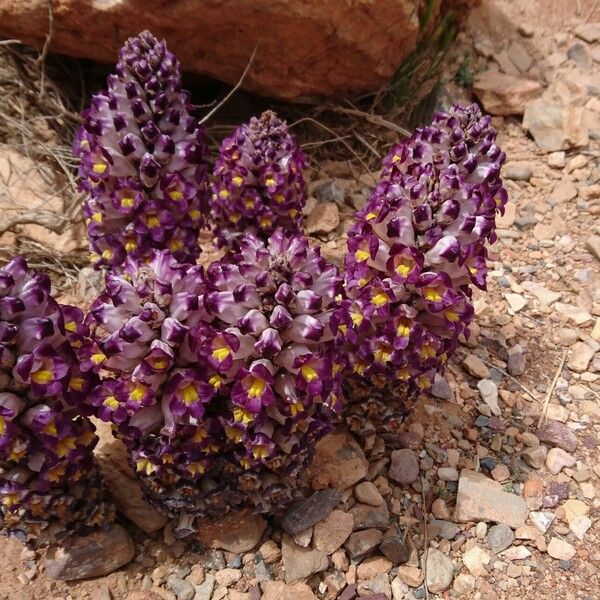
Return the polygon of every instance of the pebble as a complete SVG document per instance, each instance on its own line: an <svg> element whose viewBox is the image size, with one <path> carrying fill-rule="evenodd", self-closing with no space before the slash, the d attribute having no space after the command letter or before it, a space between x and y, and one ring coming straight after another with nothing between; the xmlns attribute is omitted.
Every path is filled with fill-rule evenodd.
<svg viewBox="0 0 600 600"><path fill-rule="evenodd" d="M452 560L439 550L435 548L429 548L427 555L426 569L427 585L429 592L437 594L443 592L451 585L454 575L454 566Z"/></svg>
<svg viewBox="0 0 600 600"><path fill-rule="evenodd" d="M504 166L503 171L503 177L510 180L521 181L529 181L533 174L532 168L525 164L509 163Z"/></svg>
<svg viewBox="0 0 600 600"><path fill-rule="evenodd" d="M354 485L366 476L369 465L362 449L349 433L332 433L323 437L316 445L314 457L309 470L309 475L313 489L322 489L331 487L342 490Z"/></svg>
<svg viewBox="0 0 600 600"><path fill-rule="evenodd" d="M308 529L325 518L335 507L339 502L342 496L341 490L336 489L327 489L315 492L308 498L294 505L286 514L281 525L283 530L292 535L296 535Z"/></svg>
<svg viewBox="0 0 600 600"><path fill-rule="evenodd" d="M501 416L501 410L498 404L498 390L496 384L490 379L482 379L477 383L477 387L484 402L490 409L493 415L497 416Z"/></svg>
<svg viewBox="0 0 600 600"><path fill-rule="evenodd" d="M579 540L584 540L585 535L592 525L592 521L588 516L581 515L572 519L569 524L569 528Z"/></svg>
<svg viewBox="0 0 600 600"><path fill-rule="evenodd" d="M459 474L457 470L452 467L443 467L438 469L438 477L443 481L459 481Z"/></svg>
<svg viewBox="0 0 600 600"><path fill-rule="evenodd" d="M592 235L586 239L585 244L586 249L598 260L600 260L600 236L596 235Z"/></svg>
<svg viewBox="0 0 600 600"><path fill-rule="evenodd" d="M461 529L455 524L446 520L436 519L430 519L427 527L428 537L433 538L438 537L442 539L452 540L457 536Z"/></svg>
<svg viewBox="0 0 600 600"><path fill-rule="evenodd" d="M463 469L460 475L454 515L454 520L458 522L479 521L491 521L499 523L504 523L512 528L516 528L524 524L527 517L527 507L523 498L507 492L496 482L487 478L483 474Z"/></svg>
<svg viewBox="0 0 600 600"><path fill-rule="evenodd" d="M395 527L392 527L384 536L383 540L379 546L380 552L390 561L395 565L408 562L410 555L410 551L401 531Z"/></svg>
<svg viewBox="0 0 600 600"><path fill-rule="evenodd" d="M314 208L305 220L305 230L307 234L324 233L329 233L333 231L338 227L340 220L338 205L333 202L321 202L316 204Z"/></svg>
<svg viewBox="0 0 600 600"><path fill-rule="evenodd" d="M406 448L407 449L394 450L391 454L391 462L388 473L390 479L403 485L408 485L414 482L419 477L419 466L416 454L413 450Z"/></svg>
<svg viewBox="0 0 600 600"><path fill-rule="evenodd" d="M467 354L462 363L463 367L472 375L480 379L486 379L490 377L490 370L480 358L473 354Z"/></svg>
<svg viewBox="0 0 600 600"><path fill-rule="evenodd" d="M285 570L285 579L287 583L299 580L307 577L313 574L327 569L329 562L326 554L320 550L304 548L296 544L291 536L284 534L282 545L282 559Z"/></svg>
<svg viewBox="0 0 600 600"><path fill-rule="evenodd" d="M333 180L329 180L315 188L314 193L315 197L323 203L336 203L343 207L345 199L345 190Z"/></svg>
<svg viewBox="0 0 600 600"><path fill-rule="evenodd" d="M410 587L415 588L419 587L422 584L424 577L422 570L416 567L412 566L403 566L398 567L397 573L397 577L404 583Z"/></svg>
<svg viewBox="0 0 600 600"><path fill-rule="evenodd" d="M259 595L260 600L282 600L286 599L303 600L317 600L317 597L314 595L309 586L304 583L297 583L292 586L280 581L271 581L263 584L262 588L263 592L262 596Z"/></svg>
<svg viewBox="0 0 600 600"><path fill-rule="evenodd" d="M586 371L595 354L596 350L591 347L587 344L583 342L576 342L571 348L569 358L567 362L567 367L571 370L577 373L582 373Z"/></svg>
<svg viewBox="0 0 600 600"><path fill-rule="evenodd" d="M542 445L531 447L526 448L522 453L523 458L528 465L537 470L542 468L545 463L548 451L547 447ZM538 442L539 445L539 439Z"/></svg>
<svg viewBox="0 0 600 600"><path fill-rule="evenodd" d="M365 580L374 578L384 573L388 573L391 569L393 565L392 561L391 561L386 558L378 556L373 556L366 559L359 564L357 568L357 576L359 580Z"/></svg>
<svg viewBox="0 0 600 600"><path fill-rule="evenodd" d="M542 533L546 533L546 532L552 523L554 521L555 517L554 513L548 512L544 512L534 511L529 514L529 518L536 528Z"/></svg>
<svg viewBox="0 0 600 600"><path fill-rule="evenodd" d="M547 549L547 553L553 558L560 560L571 560L575 556L576 552L575 548L567 542L557 537L553 537L548 544Z"/></svg>
<svg viewBox="0 0 600 600"><path fill-rule="evenodd" d="M313 544L315 548L324 552L329 555L332 554L342 546L351 534L354 528L354 518L352 514L341 510L333 510L324 520L314 526L313 535Z"/></svg>
<svg viewBox="0 0 600 600"><path fill-rule="evenodd" d="M260 515L254 514L248 509L229 513L217 519L203 518L197 520L195 525L197 529L196 537L204 547L225 550L237 554L248 552L257 546L266 527L266 522Z"/></svg>
<svg viewBox="0 0 600 600"><path fill-rule="evenodd" d="M479 546L473 546L463 554L462 559L464 566L468 569L470 573L476 577L482 577L488 574L484 566L490 563L490 556L487 551Z"/></svg>
<svg viewBox="0 0 600 600"><path fill-rule="evenodd" d="M376 486L372 482L366 481L358 484L354 490L354 494L357 500L362 503L374 506L379 506L384 503L384 500Z"/></svg>
<svg viewBox="0 0 600 600"><path fill-rule="evenodd" d="M547 424L536 432L538 439L542 442L561 448L567 452L574 452L578 444L576 435L566 425L555 420L550 420Z"/></svg>
<svg viewBox="0 0 600 600"><path fill-rule="evenodd" d="M390 514L386 503L384 503L379 506L375 506L359 503L354 506L350 511L350 512L354 519L354 529L356 530L373 528L386 529L390 523Z"/></svg>
<svg viewBox="0 0 600 600"><path fill-rule="evenodd" d="M381 542L383 537L383 533L377 529L372 528L352 533L349 537L345 545L349 555L353 559L372 553L378 546Z"/></svg>
<svg viewBox="0 0 600 600"><path fill-rule="evenodd" d="M546 466L551 474L556 475L565 467L573 467L576 463L576 458L561 448L550 448L546 457Z"/></svg>
<svg viewBox="0 0 600 600"><path fill-rule="evenodd" d="M189 582L185 580L179 578L174 575L172 575L167 578L167 585L175 594L178 600L191 600L196 596L196 591L193 585Z"/></svg>
<svg viewBox="0 0 600 600"><path fill-rule="evenodd" d="M216 580L214 575L210 574L206 574L205 581L201 584L195 586L195 593L194 600L211 600L212 598Z"/></svg>
<svg viewBox="0 0 600 600"><path fill-rule="evenodd" d="M507 372L514 377L522 375L525 371L526 364L525 355L522 347L518 343L508 350Z"/></svg>
<svg viewBox="0 0 600 600"><path fill-rule="evenodd" d="M527 304L526 298L519 294L515 293L507 293L503 295L507 301L510 308L514 313L517 313L523 309Z"/></svg>
<svg viewBox="0 0 600 600"><path fill-rule="evenodd" d="M363 596L367 600L369 598L377 600L385 600L391 596L391 587L388 574L380 574L380 575L365 581L360 582L357 588L359 596Z"/></svg>
<svg viewBox="0 0 600 600"><path fill-rule="evenodd" d="M511 529L511 528L504 524L500 523L490 528L487 535L487 541L490 547L495 554L498 554L512 545L515 539L515 535Z"/></svg>

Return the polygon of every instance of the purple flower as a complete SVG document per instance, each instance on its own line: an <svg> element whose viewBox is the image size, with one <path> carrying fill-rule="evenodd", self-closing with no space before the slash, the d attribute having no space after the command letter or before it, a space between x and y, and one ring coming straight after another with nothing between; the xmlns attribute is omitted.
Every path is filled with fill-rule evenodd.
<svg viewBox="0 0 600 600"><path fill-rule="evenodd" d="M87 220L92 262L97 266L120 267L128 257L140 260L148 258L154 249L169 249L177 260L185 262L194 261L200 253L197 237L207 211L206 150L204 130L190 113L189 96L182 88L179 62L163 43L146 31L126 41L120 52L115 74L108 76L107 89L94 95L90 106L83 114L84 123L77 133L74 142L74 152L80 159L80 187L89 194L83 211Z"/></svg>
<svg viewBox="0 0 600 600"><path fill-rule="evenodd" d="M417 129L410 138L394 146L384 161L381 179L364 208L357 215L356 222L349 234L345 281L348 298L334 318L340 343L350 352L349 360L352 371L379 386L397 380L410 391L417 392L431 387L435 373L440 371L455 350L459 334L466 333L472 317L471 284L485 290L486 262L486 243L494 243L495 214L504 211L507 196L499 174L506 156L495 143L496 133L475 104L465 108L456 106L447 113L437 113L431 126Z"/></svg>
<svg viewBox="0 0 600 600"><path fill-rule="evenodd" d="M58 305L50 294L50 282L47 276L30 272L24 259L18 257L0 269L0 304L4 309L0 318L0 514L3 529L37 545L44 545L63 535L111 521L115 509L104 501L102 480L94 463L92 452L97 441L92 424L80 414L86 412L82 401L97 381L93 372L82 373L77 354L84 346L87 333L82 311L74 307Z"/></svg>
<svg viewBox="0 0 600 600"><path fill-rule="evenodd" d="M287 125L271 111L266 111L259 118L253 117L248 124L244 124L222 142L214 169L210 203L218 244L233 248L238 237L246 233L250 233L265 241L279 226L291 234L300 233L302 222L302 211L307 199L302 171L308 164L304 154L288 131Z"/></svg>

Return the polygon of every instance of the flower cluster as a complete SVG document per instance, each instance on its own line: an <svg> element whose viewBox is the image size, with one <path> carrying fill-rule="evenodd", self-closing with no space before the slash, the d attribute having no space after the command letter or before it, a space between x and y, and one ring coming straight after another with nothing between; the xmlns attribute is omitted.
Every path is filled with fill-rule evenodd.
<svg viewBox="0 0 600 600"><path fill-rule="evenodd" d="M97 441L92 424L75 410L93 384L93 377L81 371L73 349L81 343L82 312L74 307L62 307L50 296L50 281L48 277L31 271L23 258L16 258L0 270L0 515L2 528L22 538L39 544L47 542L71 530L99 525L112 519L112 507L102 502L102 487L99 474L93 462L92 451Z"/></svg>
<svg viewBox="0 0 600 600"><path fill-rule="evenodd" d="M244 124L222 142L214 169L211 191L211 206L217 240L221 246L232 247L237 237L245 233L249 233L266 240L279 226L291 234L301 232L302 211L307 199L302 171L307 163L305 156L289 133L286 123L282 121L271 111L266 111L259 118L253 117L248 124Z"/></svg>
<svg viewBox="0 0 600 600"><path fill-rule="evenodd" d="M340 409L340 365L336 357L330 321L342 283L336 268L325 261L301 236L291 236L278 229L267 244L248 234L239 240L240 253L229 262L214 262L204 272L200 267L177 264L167 252L159 252L149 264L126 267L131 281L108 273L105 292L95 301L88 316L99 367L111 373L91 394L91 401L102 419L114 423L129 449L133 466L141 477L149 499L166 514L216 515L236 506L251 506L262 512L279 510L290 502L298 485L297 474L310 456L316 440L330 429L332 418Z"/></svg>
<svg viewBox="0 0 600 600"><path fill-rule="evenodd" d="M169 249L179 261L195 261L199 253L197 238L207 210L207 172L204 130L190 113L188 93L182 90L179 62L164 44L145 31L127 41L121 51L115 73L109 76L107 82L108 89L93 96L90 108L83 113L84 123L75 136L74 152L80 159L81 188L90 195L83 210L87 220L92 262L97 266L120 267L127 257L144 260L155 249Z"/></svg>
<svg viewBox="0 0 600 600"><path fill-rule="evenodd" d="M381 179L350 232L346 260L346 286L348 297L340 322L340 336L352 349L350 359L352 371L374 382L404 382L410 392L427 389L455 349L460 333L468 334L468 325L473 315L470 285L485 289L486 271L486 242L494 243L495 213L504 211L507 195L500 178L500 169L506 156L495 143L496 133L475 104L465 108L458 106L435 116L431 126L417 129L410 138L396 145L384 160Z"/></svg>

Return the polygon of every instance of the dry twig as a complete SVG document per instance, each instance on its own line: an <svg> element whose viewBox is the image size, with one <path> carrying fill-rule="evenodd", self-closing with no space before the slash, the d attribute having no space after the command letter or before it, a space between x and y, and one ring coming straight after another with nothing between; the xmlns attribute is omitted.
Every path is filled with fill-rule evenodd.
<svg viewBox="0 0 600 600"><path fill-rule="evenodd" d="M541 413L538 422L538 428L540 428L545 420L549 404L555 387L559 377L560 377L568 352L568 349L564 351L562 358L552 381L547 391L543 404Z"/></svg>

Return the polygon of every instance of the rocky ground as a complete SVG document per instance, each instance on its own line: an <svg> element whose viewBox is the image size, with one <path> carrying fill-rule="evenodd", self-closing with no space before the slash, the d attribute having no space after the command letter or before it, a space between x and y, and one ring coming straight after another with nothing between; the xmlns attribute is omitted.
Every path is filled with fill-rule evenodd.
<svg viewBox="0 0 600 600"><path fill-rule="evenodd" d="M498 243L492 248L488 292L476 294L476 323L443 378L438 379L432 396L421 397L394 446L381 453L381 442L371 435L356 439L342 428L320 442L309 478L316 493L279 522L245 514L231 516L220 523L206 523L192 543L174 540L171 526L144 503L131 480L118 445L104 437L98 452L123 514L122 524L134 536L136 557L126 568L97 580L68 583L52 580L48 574L74 567L67 557L53 557L45 564L12 540L0 539L4 567L0 573L0 598L20 599L177 600L312 600L316 599L367 600L550 598L597 600L600 596L600 168L600 4L592 2L563 3L554 0L532 3L485 0L461 33L452 75L460 64L458 80L474 75L474 91L495 118L501 144L508 156L505 177L511 201L499 222ZM334 260L341 256L352 211L360 206L373 183L371 175L359 175L348 161L328 161L309 174L311 195L305 226ZM100 562L123 550L118 528L101 541L94 559ZM448 82L445 95L450 101L466 97L464 90ZM84 276L72 292L81 296L88 293Z"/></svg>

